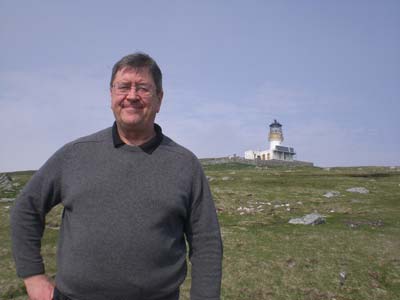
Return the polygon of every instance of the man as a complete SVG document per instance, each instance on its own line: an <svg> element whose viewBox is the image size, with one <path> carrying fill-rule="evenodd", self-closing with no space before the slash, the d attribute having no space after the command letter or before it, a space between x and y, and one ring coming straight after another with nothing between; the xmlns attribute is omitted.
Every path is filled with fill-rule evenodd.
<svg viewBox="0 0 400 300"><path fill-rule="evenodd" d="M179 298L179 288L186 275L186 241L189 246L189 256L192 266L191 300L219 299L221 276L222 244L215 209L208 184L199 162L192 153L177 144L163 134L160 126L154 123L163 99L162 74L155 61L145 53L135 53L124 57L114 65L110 82L111 106L116 121L112 127L69 143L56 152L35 174L16 200L11 216L13 251L18 275L24 279L29 297L33 300L68 299L77 300L175 300ZM59 202L64 206L57 253L57 270L55 285L47 279L40 251L40 244L45 225L45 215Z"/></svg>

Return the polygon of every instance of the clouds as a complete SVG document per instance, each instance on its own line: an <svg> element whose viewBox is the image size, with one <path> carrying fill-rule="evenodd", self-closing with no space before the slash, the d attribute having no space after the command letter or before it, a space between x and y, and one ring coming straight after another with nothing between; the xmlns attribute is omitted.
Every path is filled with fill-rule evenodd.
<svg viewBox="0 0 400 300"><path fill-rule="evenodd" d="M80 136L109 125L112 119L111 112L109 108L107 89L104 80L90 76L84 70L63 70L64 74L59 70L41 70L37 72L24 71L0 73L0 126L4 134L0 155L0 165L2 170L37 169L54 151L65 143Z"/></svg>
<svg viewBox="0 0 400 300"><path fill-rule="evenodd" d="M20 5L17 0L0 3L0 39L2 43L0 59L0 128L4 134L0 151L0 171L39 167L55 150L68 141L111 125L113 118L109 105L108 80L113 63L122 56L137 50L145 51L156 58L164 73L165 97L158 120L166 133L201 157L220 156L236 153L241 156L246 149L267 149L268 125L275 119L282 123L286 144L295 148L299 159L313 161L318 165L348 165L399 164L400 140L396 138L400 127L400 91L398 81L400 74L398 0L357 5L353 2L317 4L313 2L287 3L258 2L251 5L239 1L231 3L229 8L216 2L191 3L182 1L163 3L119 1L111 3L55 3L51 1L45 5Z"/></svg>
<svg viewBox="0 0 400 300"><path fill-rule="evenodd" d="M285 139L284 144L295 147L298 154L297 159L311 161L320 166L349 165L393 164L397 159L398 142L387 137L387 129L382 122L373 122L363 116L369 111L367 106L361 107L357 106L347 97L319 94L302 89L290 87L267 81L256 88L240 101L231 101L229 96L216 98L204 96L205 91L194 91L174 90L174 87L168 87L171 91L166 99L159 119L166 129L167 134L190 148L200 157L210 157L231 155L235 153L241 156L246 149L265 149L269 147L267 137L270 123L275 119L279 120L283 125Z"/></svg>
<svg viewBox="0 0 400 300"><path fill-rule="evenodd" d="M267 136L270 123L276 118L283 122L292 119L291 125L299 126L298 122L303 118L294 119L293 116L307 113L313 103L304 91L281 87L268 82L253 91L249 88L244 90L244 96L239 100L232 101L229 94L223 97L204 96L205 91L188 91L171 89L166 98L159 120L165 124L173 138L186 143L188 147L193 149L199 157L208 157L229 155L235 153L241 156L246 149L264 149L268 147Z"/></svg>
<svg viewBox="0 0 400 300"><path fill-rule="evenodd" d="M346 165L391 164L397 156L398 145L388 149L385 141L390 139L380 125L372 126L353 116L346 120L352 113L348 111L347 99L326 95L267 81L254 88L245 85L237 89L239 92L216 96L201 87L188 89L172 81L167 81L165 85L165 96L160 114L157 119L163 128L165 133L194 152L200 157L214 157L234 154L241 155L248 149L268 149L268 125L277 118L283 125L285 139L284 144L295 147L300 160L312 161L319 165ZM111 125L113 120L109 105L108 76L99 76L100 72L66 67L62 72L58 69L49 69L38 72L20 71L0 73L0 126L6 134L3 139L5 145L1 147L0 162L1 170L36 169L58 148L71 140ZM101 72L107 75L108 69Z"/></svg>

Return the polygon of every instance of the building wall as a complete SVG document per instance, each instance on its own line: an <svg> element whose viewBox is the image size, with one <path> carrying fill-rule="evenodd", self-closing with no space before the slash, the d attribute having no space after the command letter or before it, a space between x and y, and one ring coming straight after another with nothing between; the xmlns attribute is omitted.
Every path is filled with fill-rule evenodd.
<svg viewBox="0 0 400 300"><path fill-rule="evenodd" d="M224 157L216 158L200 159L201 163L204 165L217 164L235 162L248 164L260 166L313 166L313 162L307 162L294 160L290 161L276 160L266 160L264 161L259 159L253 160L255 159L245 159L241 157L236 156L234 157Z"/></svg>
<svg viewBox="0 0 400 300"><path fill-rule="evenodd" d="M272 140L271 142L270 140L270 150L274 150L275 149L277 145L281 145L281 141L276 140Z"/></svg>
<svg viewBox="0 0 400 300"><path fill-rule="evenodd" d="M256 159L258 154L257 155L258 151L248 150L249 151L245 151L245 159Z"/></svg>

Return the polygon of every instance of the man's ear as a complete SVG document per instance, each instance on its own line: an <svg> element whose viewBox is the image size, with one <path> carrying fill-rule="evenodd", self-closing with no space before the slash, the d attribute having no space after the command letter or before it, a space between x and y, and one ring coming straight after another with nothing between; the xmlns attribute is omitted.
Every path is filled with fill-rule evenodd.
<svg viewBox="0 0 400 300"><path fill-rule="evenodd" d="M164 94L163 90L161 90L157 95L159 99L160 103L162 101Z"/></svg>
<svg viewBox="0 0 400 300"><path fill-rule="evenodd" d="M158 108L157 112L161 111L160 110L161 104L162 104L162 100L164 95L163 90L161 91L158 93L157 92L157 97L159 102L158 104Z"/></svg>

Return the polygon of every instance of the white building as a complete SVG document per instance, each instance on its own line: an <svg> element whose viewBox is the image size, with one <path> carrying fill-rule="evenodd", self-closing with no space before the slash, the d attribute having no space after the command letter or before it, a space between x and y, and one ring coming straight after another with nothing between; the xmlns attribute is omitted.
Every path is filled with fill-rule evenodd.
<svg viewBox="0 0 400 300"><path fill-rule="evenodd" d="M249 159L254 160L258 159L263 160L272 160L272 159L276 160L293 161L295 155L294 148L281 145L283 141L282 125L275 120L274 119L274 123L270 124L270 130L268 138L270 144L270 148L268 150L260 151L253 150L249 150L245 152L245 159Z"/></svg>

